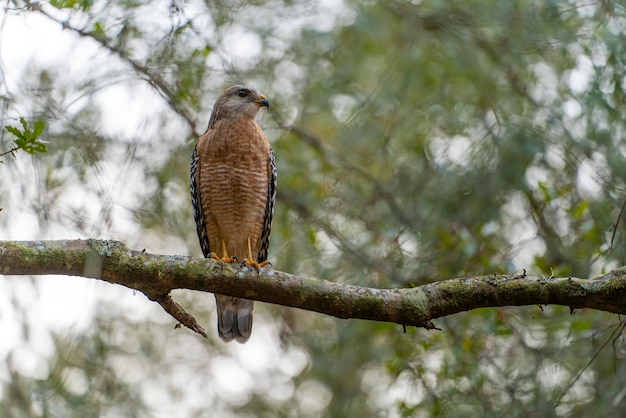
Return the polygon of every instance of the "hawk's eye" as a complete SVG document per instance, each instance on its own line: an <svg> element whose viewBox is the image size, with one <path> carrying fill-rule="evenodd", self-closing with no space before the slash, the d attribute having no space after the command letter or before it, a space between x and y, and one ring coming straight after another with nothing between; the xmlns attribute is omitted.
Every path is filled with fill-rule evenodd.
<svg viewBox="0 0 626 418"><path fill-rule="evenodd" d="M239 90L238 93L239 97L247 97L248 95L248 91L244 90Z"/></svg>

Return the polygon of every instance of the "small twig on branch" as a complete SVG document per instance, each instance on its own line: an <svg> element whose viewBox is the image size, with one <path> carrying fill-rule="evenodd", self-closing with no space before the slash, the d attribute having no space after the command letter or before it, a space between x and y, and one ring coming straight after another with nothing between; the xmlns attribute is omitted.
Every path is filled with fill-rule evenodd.
<svg viewBox="0 0 626 418"><path fill-rule="evenodd" d="M625 209L626 209L626 200L625 200L620 210L619 214L613 227L613 229L609 247L611 251L613 248L614 241L618 227Z"/></svg>
<svg viewBox="0 0 626 418"><path fill-rule="evenodd" d="M201 335L207 339L206 331L200 326L192 315L188 313L178 304L173 300L169 294L163 295L155 295L145 294L149 299L158 303L166 312L179 321L179 323Z"/></svg>
<svg viewBox="0 0 626 418"><path fill-rule="evenodd" d="M334 283L328 281L301 277L267 268L255 269L232 264L223 264L214 260L179 256L149 254L144 251L131 251L121 242L92 240L0 242L0 275L34 275L57 274L94 278L136 289L158 303L179 322L202 335L207 335L196 321L168 296L171 290L180 288L210 292L261 301L313 311L344 319L351 318L390 322L429 329L437 329L431 320L482 307L491 307L556 304L568 306L572 309L589 308L626 315L626 266L592 279L532 277L525 274L513 275L492 275L451 279L432 283L413 288L393 289L379 289Z"/></svg>
<svg viewBox="0 0 626 418"><path fill-rule="evenodd" d="M14 153L19 150L19 147L14 147L9 150L1 153L0 152L0 157L6 156L6 155L10 154L14 156ZM1 160L0 162L1 164Z"/></svg>

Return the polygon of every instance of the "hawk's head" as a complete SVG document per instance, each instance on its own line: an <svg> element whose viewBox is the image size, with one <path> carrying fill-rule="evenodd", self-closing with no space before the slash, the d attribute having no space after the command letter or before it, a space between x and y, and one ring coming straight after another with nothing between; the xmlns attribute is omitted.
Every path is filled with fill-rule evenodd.
<svg viewBox="0 0 626 418"><path fill-rule="evenodd" d="M232 118L244 116L254 119L262 107L269 107L270 102L266 97L251 87L242 85L237 85L229 88L222 92L215 104L213 110L212 120L218 120L226 118Z"/></svg>

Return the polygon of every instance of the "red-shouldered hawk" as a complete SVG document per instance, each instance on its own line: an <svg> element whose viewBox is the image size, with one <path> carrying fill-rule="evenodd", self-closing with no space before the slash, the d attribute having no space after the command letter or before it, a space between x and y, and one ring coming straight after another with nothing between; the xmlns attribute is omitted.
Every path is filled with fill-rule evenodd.
<svg viewBox="0 0 626 418"><path fill-rule="evenodd" d="M214 106L207 130L198 140L192 155L190 182L192 204L200 243L205 257L210 257L227 262L240 262L257 267L267 265L269 239L276 193L277 172L273 152L267 139L255 118L262 107L269 107L269 100L252 88L238 85L229 88L220 95ZM234 340L244 344L250 337L253 319L253 301L216 294L219 337L227 342Z"/></svg>

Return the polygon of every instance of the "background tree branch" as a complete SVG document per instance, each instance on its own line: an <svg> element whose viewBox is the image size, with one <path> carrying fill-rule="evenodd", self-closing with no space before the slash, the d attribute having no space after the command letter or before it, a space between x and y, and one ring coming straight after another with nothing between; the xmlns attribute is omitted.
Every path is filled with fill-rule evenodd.
<svg viewBox="0 0 626 418"><path fill-rule="evenodd" d="M172 289L182 288L224 294L313 311L345 319L349 318L375 320L434 329L433 319L483 307L490 307L555 304L568 306L572 309L589 308L626 315L626 267L621 267L601 276L590 279L533 277L525 274L511 275L496 274L439 281L412 288L394 289L376 289L301 277L266 268L258 270L231 264L225 264L212 260L173 255L158 255L129 249L120 241L88 240L33 241L0 241L0 273L7 275L37 275L56 274L89 277L121 285L141 292L160 305L182 324L206 337L203 328L168 295Z"/></svg>

